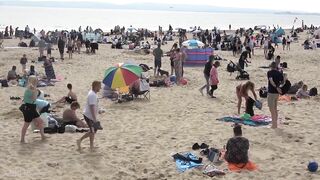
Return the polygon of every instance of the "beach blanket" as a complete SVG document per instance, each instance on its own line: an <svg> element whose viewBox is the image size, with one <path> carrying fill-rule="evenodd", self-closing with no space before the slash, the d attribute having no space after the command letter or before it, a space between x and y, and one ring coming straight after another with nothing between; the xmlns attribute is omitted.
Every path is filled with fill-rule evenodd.
<svg viewBox="0 0 320 180"><path fill-rule="evenodd" d="M253 116L249 119L243 119L238 116L228 116L220 118L216 119L220 121L229 122L238 123L251 126L260 126L267 125L272 121L271 117L264 115L257 115Z"/></svg>
<svg viewBox="0 0 320 180"><path fill-rule="evenodd" d="M179 172L183 172L187 170L188 169L194 168L196 167L203 166L203 164L201 163L197 163L192 161L179 159L180 158L175 158L176 165L177 169ZM182 155L187 159L195 160L196 161L200 159L195 155L189 152L188 152L186 153L180 154Z"/></svg>

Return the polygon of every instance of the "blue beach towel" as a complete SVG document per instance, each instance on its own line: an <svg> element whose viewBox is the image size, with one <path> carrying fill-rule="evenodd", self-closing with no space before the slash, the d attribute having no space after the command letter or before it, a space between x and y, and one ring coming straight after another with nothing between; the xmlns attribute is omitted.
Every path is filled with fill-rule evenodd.
<svg viewBox="0 0 320 180"><path fill-rule="evenodd" d="M179 172L183 172L187 170L188 169L190 169L196 167L203 166L203 164L196 163L191 161L185 161L178 159L176 159L175 162L176 162L176 166ZM194 160L198 160L198 157L195 155L189 152L185 153L182 154L182 155L189 158Z"/></svg>

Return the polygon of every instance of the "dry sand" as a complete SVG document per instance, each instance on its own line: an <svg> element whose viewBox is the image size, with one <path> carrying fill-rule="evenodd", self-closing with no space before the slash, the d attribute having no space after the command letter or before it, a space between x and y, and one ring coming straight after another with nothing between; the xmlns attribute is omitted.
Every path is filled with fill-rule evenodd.
<svg viewBox="0 0 320 180"><path fill-rule="evenodd" d="M20 132L23 122L22 114L18 110L19 102L10 100L8 96L22 96L24 89L20 87L1 88L0 93L1 98L0 111L0 179L108 179L112 180L121 179L213 179L202 174L201 170L193 169L179 174L170 155L176 152L192 151L191 146L196 142L200 143L204 142L215 147L222 147L232 135L232 128L230 123L218 122L216 118L236 113L236 102L235 87L242 82L235 80L235 74L230 76L225 69L228 61L222 61L222 66L218 69L220 80L219 88L216 92L217 99L212 99L201 95L197 89L205 83L202 72L202 67L185 67L185 77L190 80L187 86L175 86L168 88L151 88L151 101L139 100L118 104L104 99L100 101L100 107L106 109L105 113L100 115L99 119L102 123L104 130L97 132L95 144L99 147L96 152L90 153L88 148L89 144L88 139L83 142L84 149L81 153L76 150L76 140L83 135L79 133L52 134L46 142L41 142L38 134L34 134L29 130L26 137L28 143L23 145L19 144ZM279 104L280 116L287 125L282 124L280 129L274 130L267 127L254 127L244 126L244 136L250 140L250 159L259 166L259 170L254 172L230 173L220 179L240 179L275 180L284 179L291 180L320 179L319 173L311 174L306 169L308 161L314 159L320 161L319 118L319 97L311 99ZM54 63L55 72L66 77L63 81L58 83L53 87L40 88L51 95L50 100L57 100L66 93L66 83L72 83L77 94L81 105L80 115L84 106L87 93L93 80L103 80L104 70L116 63L131 60L137 63L145 63L153 66L153 55L140 55L123 50L110 49L110 45L100 45L97 55L75 54L72 60L66 58L64 62ZM299 43L292 43L290 51L282 51L282 47L276 48L276 55L280 54L282 61L288 62L289 68L285 71L292 83L302 80L311 87L320 87L319 70L320 51L303 50L302 44L306 33L301 33ZM12 65L17 65L19 73L21 70L19 60L23 53L27 54L30 66L30 61L38 56L38 48L22 48L20 49L0 49L0 74L5 76ZM258 69L262 65L267 65L271 62L264 59L263 50L258 48L247 70L250 74L252 81L256 83L256 88L266 85L266 69ZM218 52L224 58L235 61L239 58L232 57L232 52ZM270 115L265 100L262 100L264 106L262 111L256 110L256 113ZM18 40L4 40L4 46L17 46ZM169 71L169 60L167 56L163 60L164 69ZM38 72L45 72L40 63L35 65ZM171 49L172 42L163 47L164 51ZM53 50L53 57L59 57L58 50ZM63 108L60 108L58 114L62 114ZM220 168L226 168L224 163Z"/></svg>

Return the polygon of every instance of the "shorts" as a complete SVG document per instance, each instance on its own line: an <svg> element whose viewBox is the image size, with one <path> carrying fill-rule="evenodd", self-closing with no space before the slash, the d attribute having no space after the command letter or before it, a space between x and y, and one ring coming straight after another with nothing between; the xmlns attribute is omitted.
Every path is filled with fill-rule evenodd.
<svg viewBox="0 0 320 180"><path fill-rule="evenodd" d="M62 49L59 48L59 50L60 54L63 54L64 52L64 48L60 48Z"/></svg>
<svg viewBox="0 0 320 180"><path fill-rule="evenodd" d="M174 67L174 60L172 59L170 59L170 63L171 67Z"/></svg>
<svg viewBox="0 0 320 180"><path fill-rule="evenodd" d="M267 99L268 103L268 107L271 108L276 108L278 99L279 98L279 94L275 93L268 93Z"/></svg>
<svg viewBox="0 0 320 180"><path fill-rule="evenodd" d="M77 100L75 100L70 97L65 97L65 101L69 103L70 104L75 101Z"/></svg>
<svg viewBox="0 0 320 180"><path fill-rule="evenodd" d="M157 69L157 66L160 70L161 66L161 61L157 60L155 60L154 65L155 69Z"/></svg>
<svg viewBox="0 0 320 180"><path fill-rule="evenodd" d="M50 104L46 105L48 106L43 107L39 113L41 114L44 113L51 113L49 112Z"/></svg>
<svg viewBox="0 0 320 180"><path fill-rule="evenodd" d="M33 119L40 117L40 116L36 109L36 104L30 104L26 103L25 106L26 104L26 109L23 111L24 121L28 123L32 122Z"/></svg>
<svg viewBox="0 0 320 180"><path fill-rule="evenodd" d="M97 129L94 125L94 124L93 120L90 119L84 115L84 118L89 128L89 132L94 133L98 132L97 131Z"/></svg>

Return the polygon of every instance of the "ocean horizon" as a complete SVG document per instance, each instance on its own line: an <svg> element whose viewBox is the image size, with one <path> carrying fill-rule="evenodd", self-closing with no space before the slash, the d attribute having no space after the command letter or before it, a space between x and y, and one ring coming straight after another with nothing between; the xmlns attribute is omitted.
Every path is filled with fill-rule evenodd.
<svg viewBox="0 0 320 180"><path fill-rule="evenodd" d="M231 23L232 29L245 28L251 28L257 25L265 25L271 28L279 26L285 29L289 29L293 27L301 27L303 19L305 24L309 26L312 24L315 26L320 26L320 19L318 15L314 15L275 13L262 13L216 12L192 12L152 10L112 9L73 8L41 7L2 6L1 6L0 7L0 29L2 32L5 26L13 25L13 27L18 27L21 31L27 24L31 29L35 28L38 30L44 29L45 30L65 30L78 29L81 25L83 30L87 26L91 26L93 29L100 28L104 31L108 32L117 25L128 27L131 25L136 28L146 28L150 30L158 30L158 26L162 26L164 30L168 30L168 25L171 24L173 28L182 28L189 29L190 27L199 26L203 29L212 29L216 27L220 29L228 29ZM293 21L298 18L295 23Z"/></svg>

